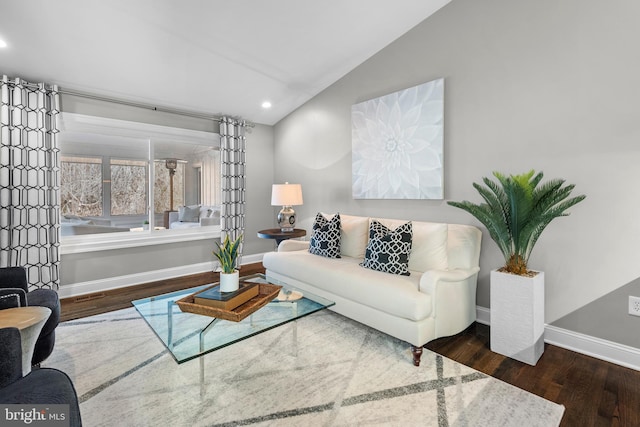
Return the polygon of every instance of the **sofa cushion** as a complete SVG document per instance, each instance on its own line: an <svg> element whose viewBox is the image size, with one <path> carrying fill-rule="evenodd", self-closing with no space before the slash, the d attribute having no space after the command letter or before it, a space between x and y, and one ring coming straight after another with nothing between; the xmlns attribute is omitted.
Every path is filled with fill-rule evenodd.
<svg viewBox="0 0 640 427"><path fill-rule="evenodd" d="M311 255L307 251L300 250L287 252L269 252L264 255L263 263L268 271L279 273L327 292L401 318L417 321L423 320L432 314L432 297L428 294L419 291L420 274L414 274L408 276L383 274L377 271L363 268L359 266L360 259L345 257L338 259L332 259Z"/></svg>
<svg viewBox="0 0 640 427"><path fill-rule="evenodd" d="M437 223L412 221L412 232L413 232L411 253L409 257L409 270L423 272L430 270L446 270L449 266L447 242L448 240L448 225L445 223ZM379 219L377 220L389 228L393 229L398 227L406 222L406 220L388 219Z"/></svg>
<svg viewBox="0 0 640 427"><path fill-rule="evenodd" d="M181 222L199 222L200 212L200 206L178 206L178 220Z"/></svg>
<svg viewBox="0 0 640 427"><path fill-rule="evenodd" d="M341 215L341 232L340 251L342 255L355 258L362 259L364 258L366 248L368 240L369 226L369 218L367 217L344 215Z"/></svg>
<svg viewBox="0 0 640 427"><path fill-rule="evenodd" d="M393 230L392 230L375 220L371 220L370 226L369 239L366 250L364 260L360 265L374 270L393 274L404 275L410 275L408 266L412 243L412 225L410 221Z"/></svg>
<svg viewBox="0 0 640 427"><path fill-rule="evenodd" d="M329 258L341 258L340 253L340 239L341 219L339 214L335 214L331 219L327 219L322 213L317 213L312 229L312 235L310 240L309 253Z"/></svg>

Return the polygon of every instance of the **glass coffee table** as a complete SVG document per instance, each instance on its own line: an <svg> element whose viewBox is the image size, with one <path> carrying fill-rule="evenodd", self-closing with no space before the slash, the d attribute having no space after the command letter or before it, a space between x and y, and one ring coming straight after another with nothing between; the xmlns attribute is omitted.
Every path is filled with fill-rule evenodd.
<svg viewBox="0 0 640 427"><path fill-rule="evenodd" d="M132 304L169 351L178 364L200 357L200 371L201 393L203 393L204 371L204 363L202 356L206 354L329 307L335 303L319 296L297 290L293 287L278 281L268 280L262 273L241 278L242 280L260 283L267 283L283 286L279 296L240 322L228 321L203 315L180 311L176 301L210 286L210 284L133 301ZM294 344L297 339L297 328L294 322L293 329ZM283 300L278 299L282 295Z"/></svg>

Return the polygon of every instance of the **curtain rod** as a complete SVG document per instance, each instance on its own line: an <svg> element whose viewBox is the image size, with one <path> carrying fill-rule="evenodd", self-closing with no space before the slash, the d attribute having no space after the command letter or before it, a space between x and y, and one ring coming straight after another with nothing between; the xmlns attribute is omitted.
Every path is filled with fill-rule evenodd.
<svg viewBox="0 0 640 427"><path fill-rule="evenodd" d="M153 111L163 112L196 118L211 120L218 122L223 120L219 117L190 111L153 106L153 105L119 99L65 89L59 89L59 94L75 96L102 101L152 110ZM253 127L256 126L252 123L240 120L247 127Z"/></svg>
<svg viewBox="0 0 640 427"><path fill-rule="evenodd" d="M212 120L219 122L222 120L218 117L217 117L200 113L153 106L153 105L119 99L82 92L64 89L60 88L58 92L61 94L74 96L101 101L136 107L139 108L148 109L153 111L164 112L186 116L197 118Z"/></svg>
<svg viewBox="0 0 640 427"><path fill-rule="evenodd" d="M190 117L211 120L218 122L223 121L220 117L194 112L155 106L147 104L108 97L77 91L70 90L59 88L58 91L59 94L75 96L123 105L146 109L154 111L163 112ZM27 87L35 88L39 88L40 84L28 82L21 80L20 84ZM45 90L49 91L53 91L52 85L44 84ZM243 126L252 128L256 125L245 121ZM9 81L8 84L15 84L15 82Z"/></svg>

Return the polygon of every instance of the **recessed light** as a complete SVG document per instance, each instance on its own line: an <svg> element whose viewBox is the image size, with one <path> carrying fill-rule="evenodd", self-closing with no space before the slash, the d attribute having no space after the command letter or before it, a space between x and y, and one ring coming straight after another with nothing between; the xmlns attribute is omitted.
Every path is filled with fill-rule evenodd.
<svg viewBox="0 0 640 427"><path fill-rule="evenodd" d="M261 106L263 107L261 108L268 109L272 107L272 106L271 102L267 101L264 101Z"/></svg>
<svg viewBox="0 0 640 427"><path fill-rule="evenodd" d="M0 48L4 48L7 47L7 43L4 40L0 39Z"/></svg>

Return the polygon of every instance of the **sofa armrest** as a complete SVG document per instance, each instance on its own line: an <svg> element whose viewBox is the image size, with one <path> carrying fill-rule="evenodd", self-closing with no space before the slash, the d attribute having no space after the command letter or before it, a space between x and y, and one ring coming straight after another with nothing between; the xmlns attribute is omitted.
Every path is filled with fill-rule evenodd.
<svg viewBox="0 0 640 427"><path fill-rule="evenodd" d="M420 291L432 296L432 317L436 318L436 337L453 335L469 326L476 318L476 296L477 278L479 266L467 269L439 270L430 270L424 273L420 280Z"/></svg>
<svg viewBox="0 0 640 427"><path fill-rule="evenodd" d="M293 240L284 240L279 244L278 248L278 252L298 251L301 250L308 250L310 242L309 241Z"/></svg>

